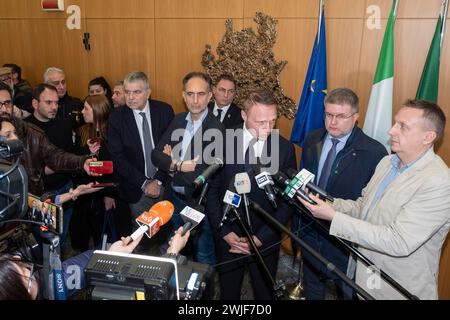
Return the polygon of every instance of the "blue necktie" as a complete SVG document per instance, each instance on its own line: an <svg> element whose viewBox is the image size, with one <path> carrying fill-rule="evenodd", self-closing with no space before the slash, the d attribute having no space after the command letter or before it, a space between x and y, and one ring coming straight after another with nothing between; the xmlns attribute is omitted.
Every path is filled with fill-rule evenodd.
<svg viewBox="0 0 450 320"><path fill-rule="evenodd" d="M339 141L338 139L332 138L331 137L332 145L332 146L328 153L323 166L320 177L319 181L318 186L323 189L326 189L327 184L333 163L336 157L336 147Z"/></svg>
<svg viewBox="0 0 450 320"><path fill-rule="evenodd" d="M151 155L153 148L151 141L151 137L149 125L146 116L145 112L140 112L141 117L142 115L143 122L142 127L143 131L143 135L145 154L145 158L146 174L147 178L152 179L155 173L156 173L156 169L151 160Z"/></svg>
<svg viewBox="0 0 450 320"><path fill-rule="evenodd" d="M223 110L221 109L217 109L217 114L216 118L220 121L221 121L221 117L222 113Z"/></svg>

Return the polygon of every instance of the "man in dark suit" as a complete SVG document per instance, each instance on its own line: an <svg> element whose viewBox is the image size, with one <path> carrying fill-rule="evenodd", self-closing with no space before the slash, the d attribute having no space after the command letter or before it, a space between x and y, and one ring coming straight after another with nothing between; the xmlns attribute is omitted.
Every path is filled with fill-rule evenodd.
<svg viewBox="0 0 450 320"><path fill-rule="evenodd" d="M151 153L172 120L174 116L173 108L166 103L150 99L151 90L147 76L142 72L132 72L125 77L124 82L126 105L115 108L109 118L108 135L108 146L114 165L114 171L119 181L119 194L129 205L132 215L132 225L136 230L137 224L133 221L138 215L147 210L155 203L161 199L161 188L166 179L166 175L158 169L151 160Z"/></svg>
<svg viewBox="0 0 450 320"><path fill-rule="evenodd" d="M52 85L57 89L59 100L59 105L57 114L57 118L70 119L72 125L72 129L74 130L80 127L84 124L84 120L82 116L81 111L84 107L83 102L79 99L75 97L69 95L67 89L67 85L65 72L61 69L54 67L49 67L44 73L43 77L45 83Z"/></svg>
<svg viewBox="0 0 450 320"><path fill-rule="evenodd" d="M305 141L302 156L304 168L315 174L317 185L328 192L332 197L356 200L372 176L379 161L387 154L387 150L380 143L364 134L356 124L358 118L359 100L356 94L352 90L345 88L338 88L330 92L325 99L325 127L311 132ZM319 300L325 300L326 280L333 280L336 284L338 299L352 299L352 291L335 274L327 270L326 266L321 263L307 252L303 253L304 263L303 267L305 294L306 299ZM306 242L345 273L347 269L349 254L343 246L338 243L313 224L302 229L301 236ZM302 217L303 223L308 223L309 219Z"/></svg>
<svg viewBox="0 0 450 320"><path fill-rule="evenodd" d="M209 110L216 116L226 129L235 127L242 124L243 120L241 116L241 110L233 101L236 95L236 82L234 78L230 75L225 74L220 76L217 80L215 85L213 86L214 102L210 102L208 105Z"/></svg>
<svg viewBox="0 0 450 320"><path fill-rule="evenodd" d="M274 290L272 285L255 256L244 257L251 253L252 249L247 238L237 221L232 222L226 221L222 228L219 227L222 217L223 197L228 187L234 180L237 173L248 172L251 182L251 190L247 197L256 202L280 222L286 224L292 214L292 210L285 202L277 201L277 209L273 208L263 190L259 189L255 180L255 175L259 174L254 165L257 161L267 171L272 174L280 170L284 171L289 168L296 169L295 151L293 145L274 130L277 118L277 104L271 92L262 89L250 92L244 103L242 114L244 121L243 126L235 130L233 138L227 137L226 162L219 179L212 185L207 202L213 228L216 232L218 262L223 263L219 270L221 293L221 299L239 299L245 266L249 267L255 299L274 299ZM250 209L250 223L253 233L253 239L261 251L271 275L275 279L279 255L281 234L270 223ZM231 261L240 257L244 258L237 261Z"/></svg>
<svg viewBox="0 0 450 320"><path fill-rule="evenodd" d="M165 198L173 203L176 208L171 223L174 231L184 224L179 213L186 206L197 208L196 204L200 189L194 189L192 182L213 162L215 157L223 159L224 129L222 125L207 108L208 103L212 96L210 77L206 74L198 72L191 72L183 78L183 97L189 112L180 113L174 119L154 150L151 158L160 170L172 175L172 179L165 189ZM207 215L196 228L197 234L194 250L195 257L198 262L214 265L216 261L213 236L208 217ZM217 149L213 147L217 144Z"/></svg>

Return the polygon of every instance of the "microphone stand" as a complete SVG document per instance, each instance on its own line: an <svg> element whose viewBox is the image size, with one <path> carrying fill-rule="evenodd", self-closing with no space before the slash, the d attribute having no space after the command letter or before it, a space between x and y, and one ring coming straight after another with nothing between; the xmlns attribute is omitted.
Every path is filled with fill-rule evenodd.
<svg viewBox="0 0 450 320"><path fill-rule="evenodd" d="M264 272L267 276L271 283L275 293L275 299L279 299L283 297L285 288L281 280L277 283L271 274L263 258L250 233L248 229L242 220L240 216L235 207L232 207L231 210L239 222L250 243L250 244L256 255L258 260L263 268Z"/></svg>
<svg viewBox="0 0 450 320"><path fill-rule="evenodd" d="M327 266L327 269L333 272L340 278L348 285L357 291L364 299L369 300L375 300L372 296L362 288L350 279L332 263L326 259L293 233L289 230L282 224L263 209L260 205L250 199L250 204L255 211L264 216L264 218L268 220L278 229L282 232L288 235L304 249L307 251L322 263Z"/></svg>
<svg viewBox="0 0 450 320"><path fill-rule="evenodd" d="M419 298L411 293L403 287L396 281L387 274L381 269L379 269L380 275L387 282L407 298L411 300L419 300ZM302 213L306 214L310 219L320 226L321 229L326 232L327 236L329 233L329 228L324 225L307 210L294 201L290 198L286 196L283 196L284 199L288 200L289 204L293 205L296 209ZM340 243L347 249L354 254L362 261L368 266L376 265L373 263L369 259L356 249L352 246L340 238L336 237L331 238L336 240Z"/></svg>

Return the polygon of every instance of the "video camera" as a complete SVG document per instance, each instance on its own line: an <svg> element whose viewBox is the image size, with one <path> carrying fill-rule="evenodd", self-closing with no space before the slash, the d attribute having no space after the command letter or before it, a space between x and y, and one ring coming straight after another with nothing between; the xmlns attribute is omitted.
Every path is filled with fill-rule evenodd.
<svg viewBox="0 0 450 320"><path fill-rule="evenodd" d="M7 253L21 256L26 261L42 263L42 249L37 242L48 241L41 237L42 233L39 229L30 227L33 225L44 226L54 231L55 237L62 229L62 208L50 203L42 203L38 197L28 194L28 176L23 166L19 164L19 157L22 153L24 149L23 143L19 140L11 140L7 141L2 137L0 137L0 254Z"/></svg>
<svg viewBox="0 0 450 320"><path fill-rule="evenodd" d="M89 299L99 300L199 300L210 283L213 270L209 265L188 261L185 256L180 256L176 259L133 254L128 254L106 251L95 251L87 265L85 271L88 288Z"/></svg>

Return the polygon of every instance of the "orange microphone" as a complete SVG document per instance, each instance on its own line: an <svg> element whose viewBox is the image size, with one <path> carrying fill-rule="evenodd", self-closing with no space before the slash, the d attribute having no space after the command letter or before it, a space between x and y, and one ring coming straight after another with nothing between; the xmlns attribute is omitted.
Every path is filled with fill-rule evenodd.
<svg viewBox="0 0 450 320"><path fill-rule="evenodd" d="M141 235L145 233L149 238L153 237L160 229L160 227L168 222L171 218L174 211L174 205L170 202L166 200L157 203L152 206L149 211L146 211L136 218L136 221L140 227L131 235L133 241Z"/></svg>

